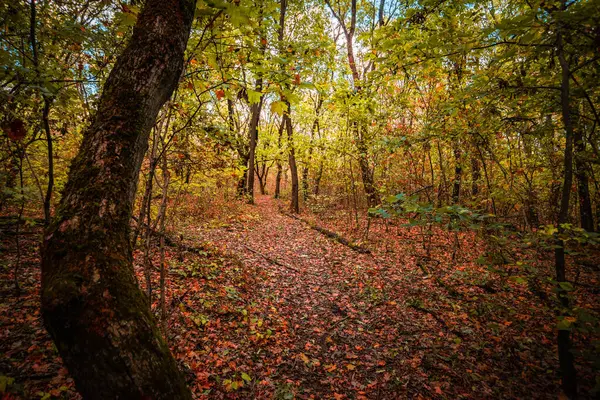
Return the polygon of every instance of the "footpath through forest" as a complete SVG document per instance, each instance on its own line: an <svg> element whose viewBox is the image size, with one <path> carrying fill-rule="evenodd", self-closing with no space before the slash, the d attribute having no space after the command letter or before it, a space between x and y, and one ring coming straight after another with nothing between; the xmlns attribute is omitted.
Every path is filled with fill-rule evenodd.
<svg viewBox="0 0 600 400"><path fill-rule="evenodd" d="M169 247L166 255L169 271L167 282L167 338L196 398L357 399L454 398L556 398L558 379L555 354L553 314L532 300L526 289L508 282L455 280L454 276L474 267L470 252L475 246L474 237L463 237L463 261L451 266L448 247L439 242L431 255L440 265L420 266L412 248L415 233L407 229L388 230L379 225L372 228L372 254L360 253L325 236L305 223L282 213L283 204L262 195L254 206L242 205L234 214L201 223L190 217L175 244ZM42 325L39 313L39 274L36 244L32 242L23 256L25 263L21 277L24 294L19 298L12 297L6 268L2 273L2 303L0 307L0 351L8 357L0 363L0 377L16 398L78 398L72 383ZM143 284L142 251L135 253L138 277ZM377 239L386 235L384 243L394 239L395 246L376 246ZM159 316L158 291L155 287L153 307ZM155 270L154 282L160 281ZM506 288L508 295L498 294Z"/></svg>
<svg viewBox="0 0 600 400"><path fill-rule="evenodd" d="M541 322L534 317L536 306L530 303L503 305L511 298L489 303L484 298L495 290L489 282L487 287L472 285L462 295L418 266L408 244L414 232L406 230L384 238L399 243L399 247L386 245L370 254L363 254L337 242L311 228L308 224L285 214L287 207L267 196L257 197L256 205L239 214L241 221L199 229L197 241L209 243L239 260L243 284L229 290L229 300L238 297L247 307L242 313L248 312L248 327L235 318L229 322L229 330L207 322L207 330L215 329L220 344L204 350L217 353L234 362L221 371L228 392L222 393L224 397L372 399L426 398L555 398L557 391L552 325L536 334L527 330ZM447 244L440 243L434 255L451 269ZM473 237L465 237L463 246L467 255L475 244ZM214 395L215 386L209 375L206 387ZM381 227L373 229L372 236L386 235ZM531 346L537 341L542 346Z"/></svg>

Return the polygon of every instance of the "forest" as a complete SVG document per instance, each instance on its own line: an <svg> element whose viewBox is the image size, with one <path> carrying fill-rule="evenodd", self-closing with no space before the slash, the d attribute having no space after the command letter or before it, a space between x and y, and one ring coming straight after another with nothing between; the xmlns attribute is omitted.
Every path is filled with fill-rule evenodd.
<svg viewBox="0 0 600 400"><path fill-rule="evenodd" d="M600 0L0 0L0 399L596 399L600 391Z"/></svg>

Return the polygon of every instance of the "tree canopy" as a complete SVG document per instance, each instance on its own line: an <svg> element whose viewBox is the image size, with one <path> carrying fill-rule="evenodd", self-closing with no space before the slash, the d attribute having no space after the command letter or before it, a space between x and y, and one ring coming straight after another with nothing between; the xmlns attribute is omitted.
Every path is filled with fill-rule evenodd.
<svg viewBox="0 0 600 400"><path fill-rule="evenodd" d="M520 301L535 305L528 318L537 320L531 341L557 355L554 365L543 364L533 350L520 346L524 368L550 372L537 398L550 398L558 391L569 398L597 396L600 390L598 359L598 233L600 229L600 27L599 1L496 0L466 1L420 0L212 0L156 2L93 0L80 1L0 0L0 230L8 261L3 263L6 293L31 294L41 279L30 270L26 247L42 245L44 260L42 295L46 324L82 395L99 394L104 382L85 385L72 366L85 359L85 352L68 359L75 344L58 337L79 332L59 332L66 310L87 295L87 281L96 283L96 265L119 272L126 269L133 296L122 300L145 305L137 318L108 300L100 308L111 308L117 320L148 320L133 336L149 332L160 341L168 368L181 385L172 390L188 397L165 341L176 343L169 321L170 308L189 313L183 294L168 286L176 264L169 248L210 259L227 270L226 246L292 273L316 274L293 265L304 253L294 248L289 230L271 245L276 254L256 248L249 231L247 248L225 233L233 219L268 235L262 224L286 226L273 210L289 219L290 227L272 226L273 230L303 226L361 254L384 258L397 251L398 273L409 276L412 267L444 295L425 294L436 306L418 299L405 306L428 313L461 344L471 332L463 332L447 321L465 313L474 327L484 325L494 295L516 310L500 319L511 324L518 319ZM291 376L260 393L254 374L236 372L201 385L205 370L174 352L180 368L194 370L185 379L195 396L311 398ZM423 397L523 397L531 387L508 392L468 393L468 384L455 391L437 382ZM392 353L373 374L377 379L360 375L360 390L353 394L315 390L313 395L340 398L377 398L368 385L388 373ZM160 21L188 44L164 41L170 37L143 19L172 17L187 6L194 8L188 25ZM26 390L13 388L14 370L0 368L0 392L27 395ZM52 290L67 274L79 289L58 308L56 301L73 287ZM207 332L216 319L195 311L195 328ZM378 383L387 397L402 381L389 378ZM372 299L373 307L403 300L389 293ZM504 343L499 330L491 327L479 336ZM303 352L299 363L309 369L324 369ZM130 289L106 287L112 299ZM331 370L312 380L322 383L336 374ZM219 251L198 242L224 244ZM385 279L385 271L376 269L374 280ZM478 298L464 288L477 286ZM349 358L346 373L358 364ZM440 317L449 303L453 312ZM262 332L256 318L253 332ZM460 357L458 346L449 357ZM88 298L103 298L101 290ZM230 299L244 295L226 292Z"/></svg>

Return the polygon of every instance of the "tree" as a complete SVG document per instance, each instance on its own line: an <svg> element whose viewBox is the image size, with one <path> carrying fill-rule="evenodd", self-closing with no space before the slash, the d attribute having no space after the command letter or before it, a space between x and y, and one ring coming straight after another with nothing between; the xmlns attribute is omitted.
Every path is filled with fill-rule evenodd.
<svg viewBox="0 0 600 400"><path fill-rule="evenodd" d="M293 213L299 213L299 184L298 171L296 161L291 114L291 102L286 97L282 95L281 100L285 105L286 110L283 114L282 124L284 124L288 142L288 159L291 177L291 188L290 211ZM285 20L287 8L287 0L280 0L280 11L278 35L279 49L280 54L284 54L284 44ZM289 91L289 85L284 83L284 89ZM276 192L279 197L279 191L277 188Z"/></svg>
<svg viewBox="0 0 600 400"><path fill-rule="evenodd" d="M360 97L364 92L364 83L361 78L357 65L354 47L355 36L357 20L357 0L351 0L350 9L350 20L349 24L345 19L348 9L343 9L338 3L337 11L328 0L326 2L330 9L333 15L340 25L343 31L346 43L347 57L348 64L351 72L355 96ZM367 200L368 206L373 207L379 203L379 197L374 180L374 169L370 164L368 158L367 130L360 121L352 121L352 129L354 136L363 185ZM380 22L384 19L380 17Z"/></svg>
<svg viewBox="0 0 600 400"><path fill-rule="evenodd" d="M42 311L45 324L84 399L124 398L188 399L191 395L166 344L162 338L143 294L138 287L133 271L129 226L141 162L148 145L148 136L161 107L171 95L178 82L195 9L195 0L148 0L139 16L129 43L117 61L105 84L96 115L84 134L78 154L73 161L56 216L45 234L42 252Z"/></svg>

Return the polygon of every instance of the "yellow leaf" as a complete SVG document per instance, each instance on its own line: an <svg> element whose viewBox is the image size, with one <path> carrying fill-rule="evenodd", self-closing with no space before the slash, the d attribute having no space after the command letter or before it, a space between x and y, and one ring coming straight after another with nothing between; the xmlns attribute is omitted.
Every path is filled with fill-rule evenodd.
<svg viewBox="0 0 600 400"><path fill-rule="evenodd" d="M324 369L328 372L332 372L337 369L337 366L334 364L326 364L325 366L324 364Z"/></svg>

